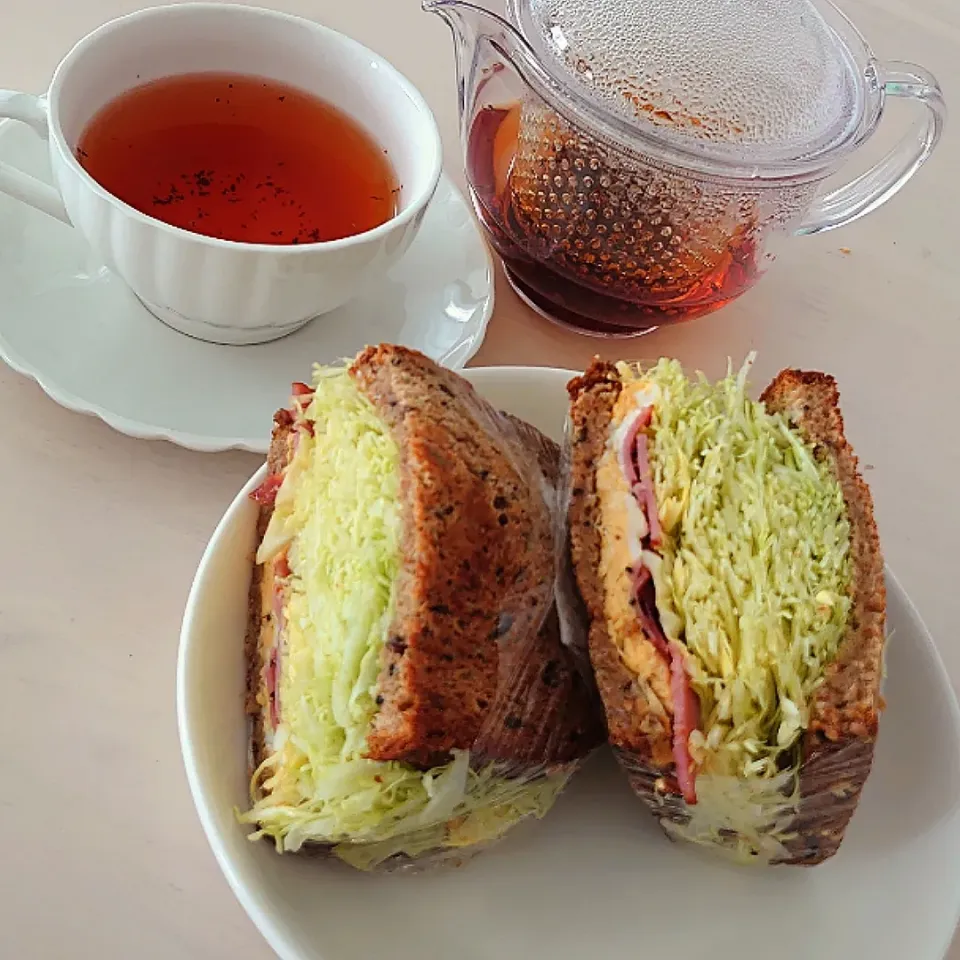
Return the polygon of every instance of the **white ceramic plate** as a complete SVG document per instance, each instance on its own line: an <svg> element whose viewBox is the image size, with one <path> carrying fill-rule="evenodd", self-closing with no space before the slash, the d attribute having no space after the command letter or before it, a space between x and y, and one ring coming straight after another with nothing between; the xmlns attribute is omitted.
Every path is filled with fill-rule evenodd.
<svg viewBox="0 0 960 960"><path fill-rule="evenodd" d="M285 339L262 345L235 347L199 342L175 332L152 317L120 280L108 273L73 229L5 196L0 196L0 356L9 366L36 380L50 397L66 408L97 416L122 433L141 438L161 438L196 450L213 451L235 448L265 452L269 442L272 411L285 403L291 380L307 377L310 361L327 362L353 355L368 343L391 342L416 347L447 366L460 370L480 346L493 308L492 262L465 200L448 179L443 177L416 239L405 257L368 294L317 320ZM0 122L0 159L50 182L46 146L23 124Z"/></svg>
<svg viewBox="0 0 960 960"><path fill-rule="evenodd" d="M247 497L255 476L232 504L209 543L190 594L182 630L178 675L178 719L188 779L206 836L235 894L276 952L285 960L451 960L581 960L585 957L765 960L939 960L948 945L960 907L960 711L932 639L899 584L889 575L888 709L883 717L874 768L844 843L837 857L813 869L738 867L666 840L629 788L606 751L589 763L543 822L522 825L497 846L458 870L382 877L359 874L341 865L277 854L269 844L248 842L231 811L247 799L243 642L256 510ZM465 374L490 400L559 438L565 413L565 371L527 368L471 369Z"/></svg>

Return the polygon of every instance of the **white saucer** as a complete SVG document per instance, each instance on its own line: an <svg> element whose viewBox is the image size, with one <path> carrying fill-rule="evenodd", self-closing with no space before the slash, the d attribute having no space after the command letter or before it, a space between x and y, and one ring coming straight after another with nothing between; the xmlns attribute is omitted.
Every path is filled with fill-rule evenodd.
<svg viewBox="0 0 960 960"><path fill-rule="evenodd" d="M154 319L122 282L107 272L73 229L0 194L0 357L12 368L36 380L52 399L69 409L98 416L121 433L140 438L161 438L189 448L209 452L235 448L266 452L273 410L285 402L291 381L309 378L311 364L353 355L366 344L386 341L414 346L451 368L461 369L480 346L494 304L492 261L463 196L444 176L412 248L375 289L282 340L255 346L223 346L192 340ZM0 159L50 182L46 146L23 124L0 122Z"/></svg>

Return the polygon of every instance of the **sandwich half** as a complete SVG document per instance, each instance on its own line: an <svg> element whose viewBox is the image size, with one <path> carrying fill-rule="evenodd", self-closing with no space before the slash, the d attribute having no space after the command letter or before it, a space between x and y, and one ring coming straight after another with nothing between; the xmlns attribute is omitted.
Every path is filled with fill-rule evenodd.
<svg viewBox="0 0 960 960"><path fill-rule="evenodd" d="M559 450L531 427L500 414L480 399L466 381L412 350L384 345L363 351L349 366L316 369L313 385L295 384L291 407L276 414L266 480L253 496L260 502L260 538L251 592L248 637L248 708L252 721L251 808L241 817L284 852L318 846L362 869L447 858L500 836L517 821L545 814L576 765L603 737L602 722L560 639L553 604L555 554L550 494L555 487Z"/></svg>
<svg viewBox="0 0 960 960"><path fill-rule="evenodd" d="M836 853L871 766L882 701L880 689L885 628L885 584L871 497L844 433L835 381L826 374L784 370L756 402L745 393L750 361L716 384L686 377L677 361L662 360L650 369L597 362L570 383L569 542L576 582L589 622L589 654L604 705L611 742L636 791L672 837L685 838L753 861L815 864Z"/></svg>

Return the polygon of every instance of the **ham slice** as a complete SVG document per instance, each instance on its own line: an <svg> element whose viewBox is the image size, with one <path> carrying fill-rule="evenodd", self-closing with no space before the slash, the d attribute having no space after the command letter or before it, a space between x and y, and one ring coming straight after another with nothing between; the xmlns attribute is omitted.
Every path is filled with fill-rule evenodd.
<svg viewBox="0 0 960 960"><path fill-rule="evenodd" d="M291 570L289 565L288 554L285 550L277 556L274 561L274 571L275 577L283 579L291 576Z"/></svg>
<svg viewBox="0 0 960 960"><path fill-rule="evenodd" d="M674 708L672 744L678 784L686 802L691 805L697 802L695 783L695 768L689 749L688 741L690 733L699 727L699 701L691 687L685 665L685 651L683 646L676 641L668 642L660 626L656 610L651 573L646 567L641 567L634 575L634 601L640 623L645 635L669 664L672 696Z"/></svg>
<svg viewBox="0 0 960 960"><path fill-rule="evenodd" d="M646 584L651 581L652 577L651 571L646 567L639 563L633 570L633 576L632 595L634 599L638 598Z"/></svg>
<svg viewBox="0 0 960 960"><path fill-rule="evenodd" d="M685 663L685 649L680 643L674 641L669 644L670 655L671 689L674 703L673 736L672 740L673 752L679 786L686 803L692 805L697 803L695 779L696 773L694 764L689 748L689 737L691 732L698 728L700 707L698 698L690 685Z"/></svg>
<svg viewBox="0 0 960 960"><path fill-rule="evenodd" d="M695 765L689 749L689 736L700 724L700 703L690 684L685 662L686 654L684 646L676 641L668 641L660 625L651 573L638 559L633 573L632 600L645 635L669 665L671 689L674 709L672 747L678 785L686 803L692 805L697 803ZM632 494L645 514L649 529L650 547L659 548L662 543L662 532L650 464L648 438L643 431L652 421L652 406L647 406L636 416L624 438L621 457Z"/></svg>
<svg viewBox="0 0 960 960"><path fill-rule="evenodd" d="M642 431L651 423L653 410L652 406L647 406L640 411L631 424L624 438L621 457L632 492L638 503L645 513L650 531L650 541L653 546L659 546L662 540L662 529L660 524L649 460L648 439Z"/></svg>
<svg viewBox="0 0 960 960"><path fill-rule="evenodd" d="M648 441L645 434L639 433L636 439L636 469L639 479L632 488L635 496L645 510L650 531L650 542L652 546L659 547L662 542L662 529L659 519L658 508L656 503L654 486L649 461Z"/></svg>
<svg viewBox="0 0 960 960"><path fill-rule="evenodd" d="M633 601L640 624L647 639L650 640L665 660L670 661L668 642L661 628L656 611L655 592L651 572L644 566L639 566L634 572L633 593Z"/></svg>
<svg viewBox="0 0 960 960"><path fill-rule="evenodd" d="M282 484L283 478L282 473L270 474L260 485L251 492L250 498L260 504L266 506L270 506L275 503L277 492Z"/></svg>
<svg viewBox="0 0 960 960"><path fill-rule="evenodd" d="M628 482L632 486L643 481L637 470L637 464L635 454L636 443L641 430L645 429L651 422L653 410L652 406L647 406L640 411L631 424L624 438L621 453L621 461L625 466Z"/></svg>

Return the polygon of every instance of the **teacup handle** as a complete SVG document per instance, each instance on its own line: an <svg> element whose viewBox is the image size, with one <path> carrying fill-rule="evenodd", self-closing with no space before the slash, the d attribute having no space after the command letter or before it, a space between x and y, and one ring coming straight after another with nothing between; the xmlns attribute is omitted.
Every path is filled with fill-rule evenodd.
<svg viewBox="0 0 960 960"><path fill-rule="evenodd" d="M849 183L815 200L794 231L801 235L813 234L846 224L876 209L900 189L926 160L939 140L946 117L946 109L941 90L935 78L921 67L910 63L891 61L878 66L878 77L885 95L915 99L926 107L926 112L903 138L874 166Z"/></svg>
<svg viewBox="0 0 960 960"><path fill-rule="evenodd" d="M60 195L55 188L7 164L0 161L0 192L8 195L40 210L66 223L71 223ZM23 122L35 130L45 141L48 137L48 119L45 98L14 91L0 90L0 118L7 118Z"/></svg>

